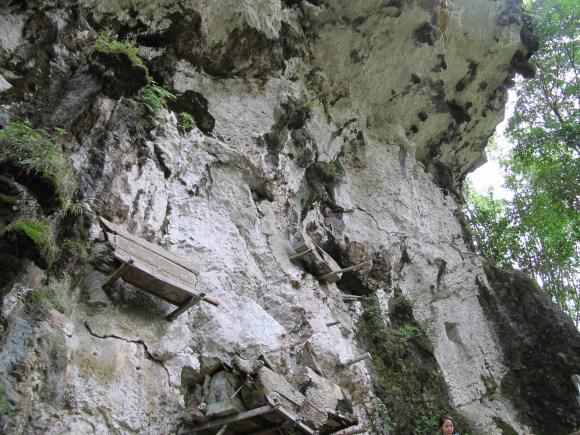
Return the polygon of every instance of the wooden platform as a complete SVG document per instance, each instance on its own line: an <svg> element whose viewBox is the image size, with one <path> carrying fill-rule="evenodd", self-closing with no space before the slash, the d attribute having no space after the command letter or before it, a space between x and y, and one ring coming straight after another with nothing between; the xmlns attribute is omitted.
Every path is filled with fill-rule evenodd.
<svg viewBox="0 0 580 435"><path fill-rule="evenodd" d="M291 261L300 261L308 265L308 266L320 280L324 280L331 283L338 282L341 278L343 273L356 270L369 262L367 261L351 266L342 269L337 262L326 252L319 246L304 232L300 231L295 237L293 245L295 253L289 257Z"/></svg>
<svg viewBox="0 0 580 435"><path fill-rule="evenodd" d="M121 227L101 217L100 220L109 243L113 251L113 256L120 262L120 266L103 284L104 289L121 277L124 281L179 307L166 317L171 321L201 300L218 306L217 301L195 290L197 282L196 270L192 264L158 246L128 232Z"/></svg>
<svg viewBox="0 0 580 435"><path fill-rule="evenodd" d="M189 435L234 435L238 434L251 435L279 435L281 429L291 427L304 434L313 435L317 434L317 432L302 422L297 415L272 399L267 396L268 404L254 409L223 418L214 419L193 428Z"/></svg>

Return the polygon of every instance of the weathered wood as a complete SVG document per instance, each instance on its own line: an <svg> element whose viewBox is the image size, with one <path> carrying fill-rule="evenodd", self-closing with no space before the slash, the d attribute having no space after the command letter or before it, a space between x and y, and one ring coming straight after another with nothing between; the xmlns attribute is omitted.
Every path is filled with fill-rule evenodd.
<svg viewBox="0 0 580 435"><path fill-rule="evenodd" d="M248 411L242 412L233 416L224 417L224 418L215 419L194 427L193 429L193 433L200 431L223 426L238 422L243 420L272 413L277 409L275 406L267 405Z"/></svg>
<svg viewBox="0 0 580 435"><path fill-rule="evenodd" d="M305 347L307 352L310 354L312 362L314 366L314 370L320 375L326 378L327 378L327 376L317 361L312 348L308 339L305 343L304 347Z"/></svg>
<svg viewBox="0 0 580 435"><path fill-rule="evenodd" d="M302 261L308 264L315 271L315 275L319 277L326 275L340 269L340 267L336 261L319 246L303 231L300 231L295 237L295 243L292 244L296 254L290 258L301 258ZM333 283L340 278L340 274L337 278L335 275L329 275L330 279L334 279Z"/></svg>
<svg viewBox="0 0 580 435"><path fill-rule="evenodd" d="M122 263L111 275L103 284L101 287L106 288L114 283L117 279L121 277L127 266L125 263Z"/></svg>
<svg viewBox="0 0 580 435"><path fill-rule="evenodd" d="M346 367L350 366L358 362L362 361L366 359L370 359L372 360L371 354L367 352L367 353L361 355L343 364Z"/></svg>
<svg viewBox="0 0 580 435"><path fill-rule="evenodd" d="M289 257L290 260L293 260L301 257L313 251L313 248L307 248L307 249L301 252L299 252Z"/></svg>
<svg viewBox="0 0 580 435"><path fill-rule="evenodd" d="M168 315L167 314L166 318L168 321L172 321L176 319L181 314L186 311L193 306L197 304L202 300L205 295L204 293L200 293L198 296L194 296L190 298L190 300L179 307Z"/></svg>
<svg viewBox="0 0 580 435"><path fill-rule="evenodd" d="M230 396L230 400L234 399L239 393L243 388L246 385L242 383L242 385Z"/></svg>
<svg viewBox="0 0 580 435"><path fill-rule="evenodd" d="M262 353L258 358L259 359L261 359L266 367L275 372L274 366L267 356Z"/></svg>
<svg viewBox="0 0 580 435"><path fill-rule="evenodd" d="M100 220L107 238L113 249L113 256L123 264L105 283L104 287L110 284L120 277L125 281L138 287L144 291L159 297L172 304L180 306L166 318L173 319L185 311L184 305L194 301L200 295L195 289L198 270L186 261L158 246L128 232L119 226L101 217ZM201 300L216 306L220 304L216 299L204 295Z"/></svg>
<svg viewBox="0 0 580 435"><path fill-rule="evenodd" d="M114 257L120 261L126 263L133 262L123 271L122 278L126 281L160 297L173 304L180 306L191 298L190 297L198 295L190 285L170 275L166 274L155 266L133 257L126 252L120 249L116 249L113 253Z"/></svg>
<svg viewBox="0 0 580 435"><path fill-rule="evenodd" d="M352 428L348 428L340 430L336 432L331 433L331 435L353 435L363 433L367 431L369 429L365 426L361 426L363 427Z"/></svg>
<svg viewBox="0 0 580 435"><path fill-rule="evenodd" d="M337 275L354 270L355 270L370 262L370 260L369 260L362 262L355 265L340 269L332 271L320 277L319 279L326 280L331 279L331 275Z"/></svg>
<svg viewBox="0 0 580 435"><path fill-rule="evenodd" d="M180 257L173 254L157 245L132 234L127 231L120 226L113 223L102 217L100 217L101 222L109 232L105 231L105 234L109 233L118 234L125 238L130 240L159 255L194 273L199 273L198 268L186 261Z"/></svg>
<svg viewBox="0 0 580 435"><path fill-rule="evenodd" d="M193 296L199 295L188 284L174 277L163 272L155 266L136 258L131 257L128 253L120 249L116 249L112 254L120 261L126 263L132 262L131 266L124 269L122 276L124 280L175 305L181 306L188 301ZM214 305L219 305L219 302L212 298L204 297L202 300Z"/></svg>
<svg viewBox="0 0 580 435"><path fill-rule="evenodd" d="M344 301L355 301L363 298L365 297L361 295L357 295L344 294L343 293L342 298Z"/></svg>
<svg viewBox="0 0 580 435"><path fill-rule="evenodd" d="M278 406L275 410L276 413L286 418L291 421L294 427L295 427L304 433L310 435L314 435L317 433L312 428L301 422L297 415L282 406Z"/></svg>
<svg viewBox="0 0 580 435"><path fill-rule="evenodd" d="M130 240L118 235L114 235L110 238L110 242L115 250L120 249L124 251L132 257L137 258L156 267L158 269L178 279L191 286L195 287L197 282L197 278L195 274L172 261L168 260L162 256L149 250Z"/></svg>

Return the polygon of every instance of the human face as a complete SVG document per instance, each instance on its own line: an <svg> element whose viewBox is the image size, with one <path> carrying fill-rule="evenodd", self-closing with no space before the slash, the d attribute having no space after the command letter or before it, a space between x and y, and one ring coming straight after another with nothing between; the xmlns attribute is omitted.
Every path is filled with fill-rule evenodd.
<svg viewBox="0 0 580 435"><path fill-rule="evenodd" d="M441 431L443 435L451 435L453 434L454 426L452 421L450 420L445 420L445 421L441 427Z"/></svg>

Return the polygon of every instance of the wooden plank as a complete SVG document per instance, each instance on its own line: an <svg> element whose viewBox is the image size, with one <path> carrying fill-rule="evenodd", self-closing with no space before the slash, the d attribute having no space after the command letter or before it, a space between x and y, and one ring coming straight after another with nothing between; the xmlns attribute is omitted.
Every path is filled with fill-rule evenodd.
<svg viewBox="0 0 580 435"><path fill-rule="evenodd" d="M236 415L212 420L202 424L194 427L192 433L213 428L220 427L241 421L247 419L268 414L274 412L277 408L268 404L263 406L249 411L242 412Z"/></svg>
<svg viewBox="0 0 580 435"><path fill-rule="evenodd" d="M348 428L340 430L336 432L334 432L330 435L351 435L363 433L367 431L369 429L365 426L361 426L363 427L352 428Z"/></svg>
<svg viewBox="0 0 580 435"><path fill-rule="evenodd" d="M343 364L345 365L343 366L347 367L352 365L358 362L362 361L366 359L370 359L372 360L371 354L368 352L366 353L361 355Z"/></svg>
<svg viewBox="0 0 580 435"><path fill-rule="evenodd" d="M167 321L172 321L175 319L184 312L186 311L193 306L200 302L205 295L204 293L200 293L197 297L193 297L187 302L166 316Z"/></svg>
<svg viewBox="0 0 580 435"><path fill-rule="evenodd" d="M133 258L127 253L119 249L112 253L119 261L126 263L133 262L131 268L125 269L122 275L123 279L132 284L137 286L147 292L157 295L162 298L175 305L181 305L187 301L190 297L198 294L191 286L174 277L165 273L154 266L137 259ZM219 306L219 301L206 295L202 300L215 306Z"/></svg>
<svg viewBox="0 0 580 435"><path fill-rule="evenodd" d="M312 428L301 422L297 415L296 415L287 409L282 406L280 406L275 409L275 411L277 414L286 418L292 422L292 425L304 433L310 435L314 435L317 433Z"/></svg>
<svg viewBox="0 0 580 435"><path fill-rule="evenodd" d="M100 217L101 223L111 232L122 236L165 258L166 259L173 262L194 273L198 273L201 271L196 266L176 255L171 253L157 245L130 233L120 226L113 223L102 217Z"/></svg>
<svg viewBox="0 0 580 435"><path fill-rule="evenodd" d="M111 275L103 284L102 287L105 288L109 286L113 283L120 277L121 277L127 266L125 263L122 263Z"/></svg>
<svg viewBox="0 0 580 435"><path fill-rule="evenodd" d="M113 235L110 240L113 245L115 250L120 249L128 253L131 257L140 259L147 263L153 265L158 269L177 278L194 287L197 282L197 278L195 274L175 263L146 249L130 240L118 235Z"/></svg>
<svg viewBox="0 0 580 435"><path fill-rule="evenodd" d="M343 301L356 301L364 298L366 296L359 295L343 294L342 297Z"/></svg>
<svg viewBox="0 0 580 435"><path fill-rule="evenodd" d="M308 353L310 354L312 362L314 366L314 370L320 375L326 378L327 378L327 376L321 367L316 359L314 352L311 345L310 344L309 340L307 340L304 346Z"/></svg>
<svg viewBox="0 0 580 435"><path fill-rule="evenodd" d="M288 258L291 260L293 260L301 257L313 251L313 248L309 248L301 252L296 253Z"/></svg>
<svg viewBox="0 0 580 435"><path fill-rule="evenodd" d="M193 296L199 295L190 286L172 277L161 272L153 266L138 259L131 258L125 251L117 250L113 254L117 259L125 263L133 263L125 269L122 275L124 280L140 288L145 291L156 295L175 305L181 305L186 302Z"/></svg>
<svg viewBox="0 0 580 435"><path fill-rule="evenodd" d="M340 269L334 270L320 277L319 279L330 280L328 279L333 279L332 275L337 275L357 269L368 263L371 260L368 260L361 263L355 265Z"/></svg>

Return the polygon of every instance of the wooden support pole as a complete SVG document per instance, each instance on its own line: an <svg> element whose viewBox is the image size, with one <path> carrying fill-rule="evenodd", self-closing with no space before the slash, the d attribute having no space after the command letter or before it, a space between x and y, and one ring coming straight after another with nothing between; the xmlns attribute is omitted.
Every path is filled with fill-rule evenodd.
<svg viewBox="0 0 580 435"><path fill-rule="evenodd" d="M335 276L339 274L355 270L370 262L372 260L367 260L365 261L355 265L333 271L321 276L322 277L318 278L324 280L333 275Z"/></svg>
<svg viewBox="0 0 580 435"><path fill-rule="evenodd" d="M244 385L242 382L242 385L230 396L230 400L237 396L242 389L243 389Z"/></svg>
<svg viewBox="0 0 580 435"><path fill-rule="evenodd" d="M165 317L168 321L172 321L176 319L180 315L187 310L193 306L197 304L204 298L205 294L203 293L196 296L192 296L189 300Z"/></svg>
<svg viewBox="0 0 580 435"><path fill-rule="evenodd" d="M364 298L364 296L360 295L355 295L345 294L341 296L344 301L355 301Z"/></svg>
<svg viewBox="0 0 580 435"><path fill-rule="evenodd" d="M365 426L361 426L363 427L353 428L348 428L340 430L336 432L334 432L330 435L351 435L363 433L367 431L369 429Z"/></svg>
<svg viewBox="0 0 580 435"><path fill-rule="evenodd" d="M258 359L261 359L266 367L273 371L275 371L274 367L272 363L267 357L267 356L262 353L259 357Z"/></svg>
<svg viewBox="0 0 580 435"><path fill-rule="evenodd" d="M362 361L366 359L372 359L371 355L367 351L367 353L361 355L345 363L344 364L345 367L347 367L351 366L356 363Z"/></svg>
<svg viewBox="0 0 580 435"><path fill-rule="evenodd" d="M290 260L293 260L301 257L313 251L313 248L309 248L304 251L297 253L289 257Z"/></svg>
<svg viewBox="0 0 580 435"><path fill-rule="evenodd" d="M305 348L309 353L311 357L313 365L314 365L314 370L320 375L326 378L327 378L327 376L317 361L311 346L309 340L307 340L304 345Z"/></svg>
<svg viewBox="0 0 580 435"><path fill-rule="evenodd" d="M113 273L102 285L103 288L106 288L113 284L122 274L124 271L128 266L126 263L122 262L122 263Z"/></svg>
<svg viewBox="0 0 580 435"><path fill-rule="evenodd" d="M202 298L203 301L215 306L219 306L219 301L213 298L205 296L205 297Z"/></svg>
<svg viewBox="0 0 580 435"><path fill-rule="evenodd" d="M212 420L197 426L193 427L193 433L217 427L220 427L243 420L267 414L271 413L276 410L276 407L267 405L248 411L242 412L238 414L231 416Z"/></svg>
<svg viewBox="0 0 580 435"><path fill-rule="evenodd" d="M224 434L228 427L227 423L226 425L225 425L218 431L216 435L224 435Z"/></svg>

